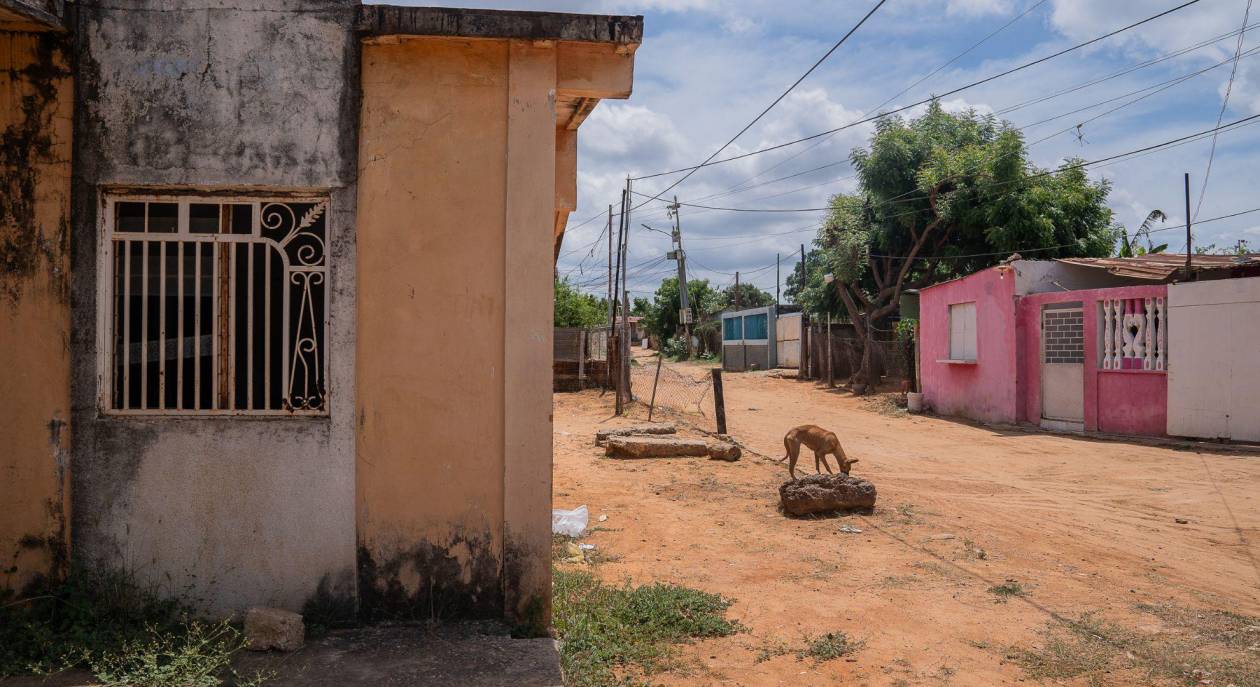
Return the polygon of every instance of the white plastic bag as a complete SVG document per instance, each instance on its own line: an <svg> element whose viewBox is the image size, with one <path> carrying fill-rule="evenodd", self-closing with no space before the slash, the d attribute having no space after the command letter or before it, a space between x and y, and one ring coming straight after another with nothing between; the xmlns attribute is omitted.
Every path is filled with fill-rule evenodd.
<svg viewBox="0 0 1260 687"><path fill-rule="evenodd" d="M586 505L582 505L573 510L553 509L552 514L552 529L554 533L576 538L583 534L587 526L589 518L588 510Z"/></svg>

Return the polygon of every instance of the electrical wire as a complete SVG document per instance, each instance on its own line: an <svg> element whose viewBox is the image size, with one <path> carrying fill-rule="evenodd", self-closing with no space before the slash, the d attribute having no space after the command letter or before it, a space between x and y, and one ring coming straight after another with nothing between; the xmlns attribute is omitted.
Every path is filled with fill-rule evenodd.
<svg viewBox="0 0 1260 687"><path fill-rule="evenodd" d="M1228 107L1237 72L1238 64L1242 55L1242 48L1250 12L1253 4L1252 0L1247 0L1246 6L1242 23L1243 28L1238 37L1234 58L1234 65L1228 81L1217 120L1218 127L1222 120ZM1213 136L1211 148L1203 182L1201 186L1199 198L1193 215L1197 217L1201 209L1210 180L1217 144L1217 137Z"/></svg>
<svg viewBox="0 0 1260 687"><path fill-rule="evenodd" d="M676 186L698 169L705 167L729 162L761 154L818 138L859 125L912 109L1024 70L1115 36L1121 33L1159 19L1198 3L1203 0L1189 0L1182 4L1084 42L1069 47L1051 54L917 102L888 111L872 117L863 118L839 127L804 137L719 160L707 160L699 165L631 178L636 181L685 172L687 175L667 188L666 191Z"/></svg>

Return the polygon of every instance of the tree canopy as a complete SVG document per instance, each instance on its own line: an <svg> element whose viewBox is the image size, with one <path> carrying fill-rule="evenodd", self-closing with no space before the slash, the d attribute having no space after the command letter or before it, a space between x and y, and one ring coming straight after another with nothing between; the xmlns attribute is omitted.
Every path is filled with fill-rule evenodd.
<svg viewBox="0 0 1260 687"><path fill-rule="evenodd" d="M556 327L592 327L607 324L607 300L590 294L581 293L568 278L554 281L554 318Z"/></svg>
<svg viewBox="0 0 1260 687"><path fill-rule="evenodd" d="M1119 234L1105 201L1111 186L1105 181L1091 181L1082 168L1069 165L1058 171L1041 170L1029 161L1021 134L1008 123L974 112L948 113L935 101L921 117L909 121L896 116L879 120L868 148L854 150L851 157L858 176L858 193L835 195L816 243L820 251L819 269L834 276L833 286L851 320L864 340L869 324L895 313L903 289L920 287L988 267L1017 252L1030 259L1111 255ZM854 378L856 387L865 387L870 356L864 356L864 363ZM811 297L808 282L802 296Z"/></svg>
<svg viewBox="0 0 1260 687"><path fill-rule="evenodd" d="M738 291L739 297L738 301L740 308L762 307L774 304L774 296L747 282L740 284ZM718 309L734 309L736 304L736 286L732 284L721 292Z"/></svg>
<svg viewBox="0 0 1260 687"><path fill-rule="evenodd" d="M674 337L679 328L679 313L681 306L677 277L668 277L663 280L654 295L652 304L644 321L645 329L653 336L662 341ZM699 322L704 315L720 309L721 294L712 287L707 279L693 279L688 281L689 308L692 312L693 322Z"/></svg>

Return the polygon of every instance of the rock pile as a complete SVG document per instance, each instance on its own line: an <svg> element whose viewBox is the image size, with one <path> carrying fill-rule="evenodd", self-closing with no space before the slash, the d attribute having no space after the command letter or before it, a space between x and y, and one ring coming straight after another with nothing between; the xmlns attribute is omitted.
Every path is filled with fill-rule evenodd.
<svg viewBox="0 0 1260 687"><path fill-rule="evenodd" d="M787 481L780 486L779 491L783 511L789 515L795 516L824 513L856 511L868 511L874 508L876 497L876 487L865 479L842 474L814 474Z"/></svg>

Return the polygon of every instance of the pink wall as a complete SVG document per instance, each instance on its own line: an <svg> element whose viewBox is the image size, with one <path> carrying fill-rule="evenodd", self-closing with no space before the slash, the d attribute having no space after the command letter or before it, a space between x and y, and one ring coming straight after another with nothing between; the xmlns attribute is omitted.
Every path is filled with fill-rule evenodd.
<svg viewBox="0 0 1260 687"><path fill-rule="evenodd" d="M988 422L1015 422L1018 418L1015 294L1014 274L988 269L960 279L923 289L920 295L920 373L925 404L939 414L961 416ZM968 365L940 362L949 358L949 305L967 302L976 302L976 363Z"/></svg>
<svg viewBox="0 0 1260 687"><path fill-rule="evenodd" d="M1081 301L1084 314L1084 423L1086 431L1099 431L1124 434L1163 435L1166 430L1167 404L1167 381L1165 372L1134 370L1102 370L1099 365L1099 301L1104 298L1167 297L1166 285L1152 285L1033 294L1019 298L1017 307L1020 342L1020 404L1019 421L1038 423L1041 417L1040 374L1041 353L1040 326L1042 305Z"/></svg>

